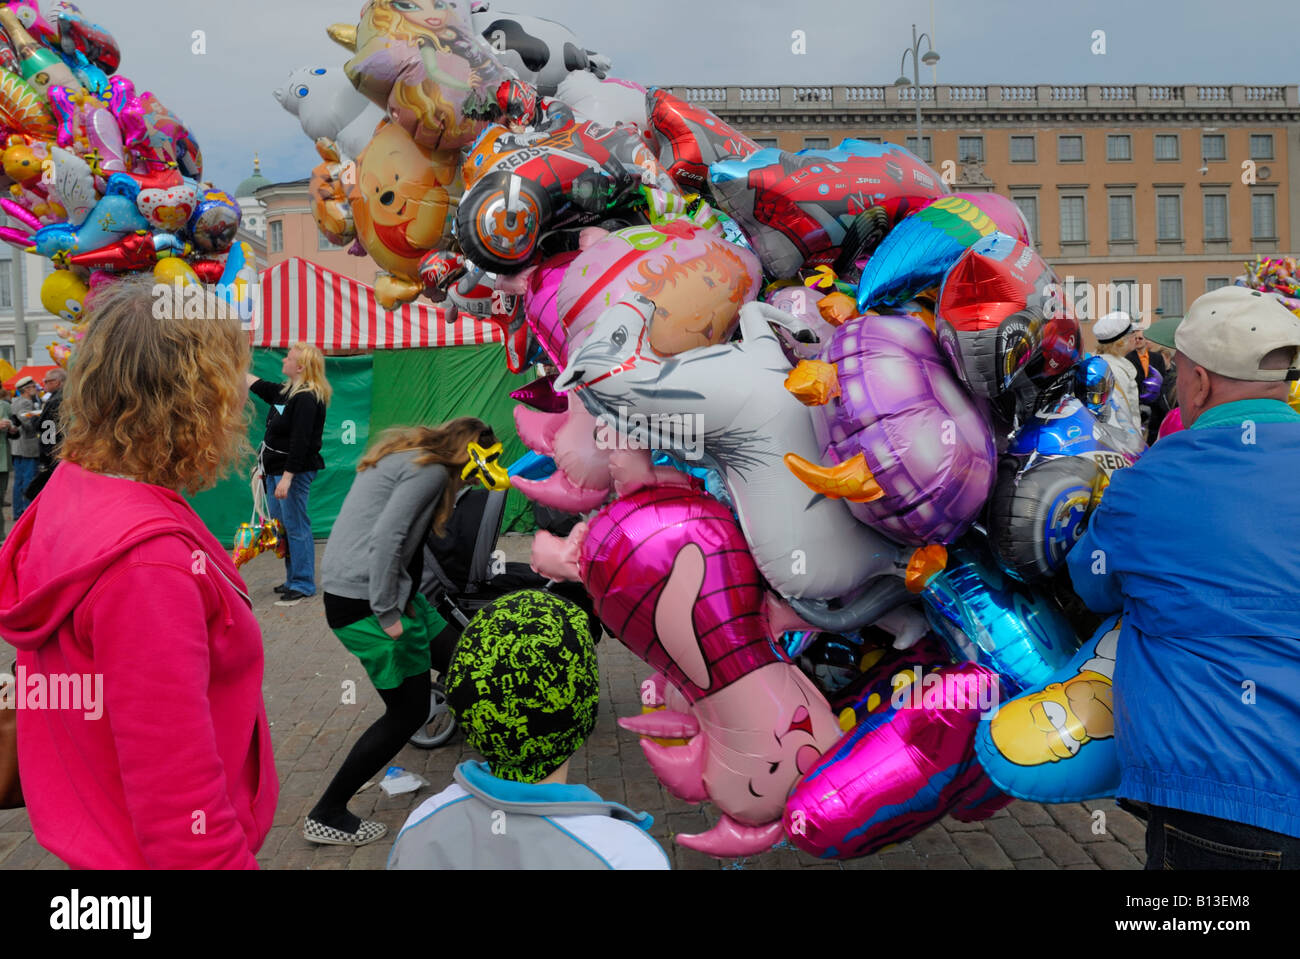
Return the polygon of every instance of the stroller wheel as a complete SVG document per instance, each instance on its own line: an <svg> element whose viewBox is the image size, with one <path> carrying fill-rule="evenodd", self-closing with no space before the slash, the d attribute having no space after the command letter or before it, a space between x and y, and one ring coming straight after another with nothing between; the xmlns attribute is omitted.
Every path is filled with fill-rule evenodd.
<svg viewBox="0 0 1300 959"><path fill-rule="evenodd" d="M425 749L432 749L440 747L448 743L456 732L457 724L449 708L441 683L434 683L431 695L431 709L425 725L408 740L414 746Z"/></svg>

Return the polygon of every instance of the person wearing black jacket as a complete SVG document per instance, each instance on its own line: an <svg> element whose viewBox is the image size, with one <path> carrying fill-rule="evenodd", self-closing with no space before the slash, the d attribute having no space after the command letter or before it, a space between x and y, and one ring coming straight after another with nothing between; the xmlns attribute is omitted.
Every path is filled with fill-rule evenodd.
<svg viewBox="0 0 1300 959"><path fill-rule="evenodd" d="M276 605L288 607L316 594L315 549L308 511L309 489L319 470L326 468L321 453L326 411L332 392L324 373L324 358L319 349L300 341L290 350L281 366L287 382L276 384L247 375L249 390L269 405L265 437L259 452L259 465L266 487L268 508L272 518L281 520L287 533L286 582L275 590L283 595Z"/></svg>
<svg viewBox="0 0 1300 959"><path fill-rule="evenodd" d="M1163 354L1158 351L1150 351L1148 343L1142 331L1135 331L1134 348L1126 356L1137 372L1140 391L1153 372L1160 374L1162 387L1164 381L1171 376L1171 370ZM1165 402L1163 391L1152 400L1143 399L1143 404L1148 406L1150 410L1148 425L1148 443L1154 443L1160 426L1171 407Z"/></svg>
<svg viewBox="0 0 1300 959"><path fill-rule="evenodd" d="M62 368L56 368L47 374L44 385L48 395L37 421L37 435L40 446L38 472L23 494L29 502L33 501L45 486L56 466L64 432L60 417L63 388L68 375Z"/></svg>

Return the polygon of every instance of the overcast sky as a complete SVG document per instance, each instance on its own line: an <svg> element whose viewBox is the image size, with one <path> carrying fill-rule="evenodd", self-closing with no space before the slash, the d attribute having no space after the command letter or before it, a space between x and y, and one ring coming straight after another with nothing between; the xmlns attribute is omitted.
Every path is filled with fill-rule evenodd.
<svg viewBox="0 0 1300 959"><path fill-rule="evenodd" d="M587 47L612 57L615 74L645 84L889 84L898 77L901 51L910 44L912 22L928 31L933 7L940 83L1294 83L1296 33L1291 19L1279 9L1196 0L937 0L822 0L800 3L754 0L741 4L677 0L632 3L585 0L501 0L492 9L543 16L571 27ZM191 127L204 150L207 178L231 191L250 170L254 151L261 152L264 174L276 181L307 177L316 155L293 117L283 111L271 94L293 68L342 65L348 55L324 34L331 21L356 22L363 0L77 0L85 13L111 30L123 48L122 73L153 92ZM793 55L791 33L806 31L807 55ZM192 54L194 30L206 31L206 56ZM1092 53L1095 30L1105 30L1106 55Z"/></svg>

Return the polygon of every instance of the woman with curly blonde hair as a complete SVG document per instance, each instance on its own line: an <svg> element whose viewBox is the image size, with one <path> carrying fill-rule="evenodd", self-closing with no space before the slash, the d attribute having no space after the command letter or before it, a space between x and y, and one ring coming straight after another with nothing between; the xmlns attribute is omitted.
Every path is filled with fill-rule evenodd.
<svg viewBox="0 0 1300 959"><path fill-rule="evenodd" d="M18 712L20 778L37 841L75 869L256 868L255 855L271 828L279 791L262 691L264 645L244 584L228 555L180 493L208 488L247 450L244 377L250 357L246 334L211 300L203 318L154 318L152 277L122 280L95 292L88 308L92 321L70 371L62 407L66 431L60 465L0 550L0 633L17 648L23 685L51 691L45 707Z"/></svg>
<svg viewBox="0 0 1300 959"><path fill-rule="evenodd" d="M326 468L321 453L326 412L332 391L324 372L324 357L319 349L303 341L293 345L281 365L286 381L274 384L249 374L247 380L250 391L268 404L265 437L259 451L259 470L265 485L269 515L285 524L289 550L285 558L286 582L274 590L283 596L276 606L292 606L315 594L315 548L308 511L309 488L320 470Z"/></svg>

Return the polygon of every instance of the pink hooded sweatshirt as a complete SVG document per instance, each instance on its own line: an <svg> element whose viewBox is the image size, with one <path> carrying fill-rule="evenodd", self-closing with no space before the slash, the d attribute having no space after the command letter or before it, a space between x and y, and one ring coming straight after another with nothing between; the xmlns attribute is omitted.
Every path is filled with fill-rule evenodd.
<svg viewBox="0 0 1300 959"><path fill-rule="evenodd" d="M37 841L75 869L256 869L254 856L272 826L279 789L262 692L264 658L261 634L243 582L228 555L181 496L162 487L94 474L65 461L15 527L0 552L0 635L19 649L20 697L33 706L38 685L62 676L65 694L46 708L19 708L18 725L20 778ZM81 703L71 695L70 675L81 675ZM103 701L87 703L98 681Z"/></svg>

